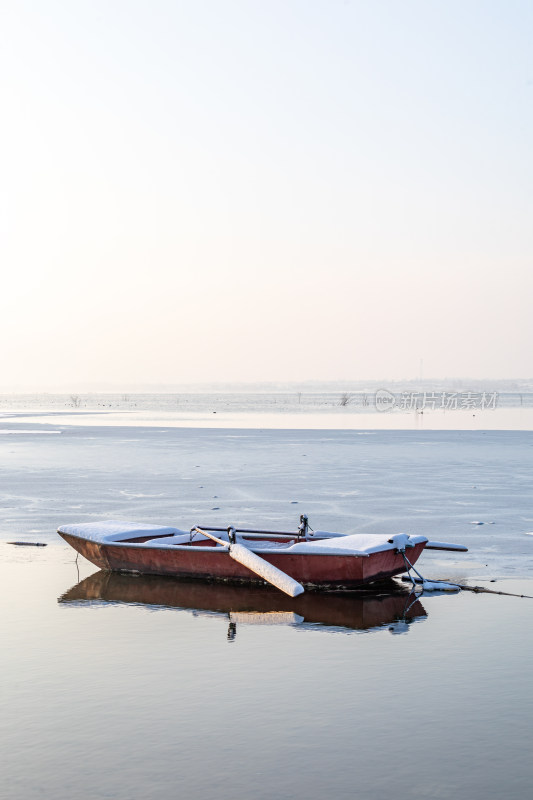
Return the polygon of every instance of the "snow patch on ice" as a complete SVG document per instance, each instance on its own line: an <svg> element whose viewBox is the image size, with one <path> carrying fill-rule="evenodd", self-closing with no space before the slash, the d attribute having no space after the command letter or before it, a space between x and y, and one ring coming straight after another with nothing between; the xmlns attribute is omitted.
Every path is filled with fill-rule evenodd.
<svg viewBox="0 0 533 800"><path fill-rule="evenodd" d="M441 581L434 581L424 580L422 584L423 591L458 591L461 589L458 585Z"/></svg>
<svg viewBox="0 0 533 800"><path fill-rule="evenodd" d="M63 432L60 430L5 430L0 430L0 435L13 435L20 434L18 435L29 434L33 435L38 434L60 434Z"/></svg>
<svg viewBox="0 0 533 800"><path fill-rule="evenodd" d="M143 493L137 493L127 490L119 490L119 493L127 497L134 498L148 498L163 497L164 493L149 494Z"/></svg>

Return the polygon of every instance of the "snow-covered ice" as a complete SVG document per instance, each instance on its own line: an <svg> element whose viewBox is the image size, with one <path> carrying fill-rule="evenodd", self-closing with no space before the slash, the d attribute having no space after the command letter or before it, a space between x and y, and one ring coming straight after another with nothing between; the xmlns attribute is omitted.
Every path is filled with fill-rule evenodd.
<svg viewBox="0 0 533 800"><path fill-rule="evenodd" d="M312 527L349 534L394 535L402 531L416 536L467 545L469 553L426 552L423 557L424 572L436 577L451 577L449 569L461 577L530 576L533 569L533 547L530 532L531 508L530 482L533 471L533 433L529 431L391 430L253 429L201 428L142 426L133 413L119 424L97 425L78 414L59 424L57 415L42 413L37 424L13 413L3 421L3 427L18 434L0 437L0 539L59 541L55 534L58 525L111 519L190 530L193 525L259 527L296 531L300 513L307 513ZM49 429L62 432L57 436L41 436Z"/></svg>

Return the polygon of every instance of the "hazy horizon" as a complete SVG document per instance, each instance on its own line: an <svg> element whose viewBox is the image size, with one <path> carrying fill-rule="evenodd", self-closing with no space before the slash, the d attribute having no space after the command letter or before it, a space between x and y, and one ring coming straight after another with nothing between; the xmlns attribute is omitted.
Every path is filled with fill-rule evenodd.
<svg viewBox="0 0 533 800"><path fill-rule="evenodd" d="M231 0L198 4L176 0L69 2L65 0L7 0L0 11L2 202L0 254L4 274L0 297L1 381L4 386L116 386L319 381L386 380L463 374L485 381L532 374L533 292L531 203L533 119L533 5L523 0L458 2L331 0Z"/></svg>
<svg viewBox="0 0 533 800"><path fill-rule="evenodd" d="M364 379L287 381L213 381L181 383L95 384L74 384L52 385L45 387L23 385L8 387L0 386L0 396L48 394L66 395L73 394L89 395L108 394L112 395L123 394L133 395L138 394L208 393L271 392L337 392L352 391L357 392L374 391L378 389L421 388L427 390L454 389L483 391L518 392L533 391L533 378L505 379L479 379L458 376L441 378Z"/></svg>

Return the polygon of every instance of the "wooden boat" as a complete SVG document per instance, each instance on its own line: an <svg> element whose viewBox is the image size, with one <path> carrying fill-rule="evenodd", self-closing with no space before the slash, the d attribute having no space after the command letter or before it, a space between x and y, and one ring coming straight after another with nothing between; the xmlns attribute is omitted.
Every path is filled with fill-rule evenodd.
<svg viewBox="0 0 533 800"><path fill-rule="evenodd" d="M109 521L62 525L58 530L59 535L85 558L103 570L148 574L169 575L180 578L250 584L269 582L294 597L305 589L319 591L350 590L403 573L416 562L425 548L467 550L460 546L429 542L425 536L360 534L350 535L310 530L306 518L303 514L296 533L252 529L195 527L188 531L170 527L153 526L127 522Z"/></svg>
<svg viewBox="0 0 533 800"><path fill-rule="evenodd" d="M80 606L129 604L186 611L196 616L220 616L228 621L228 638L233 639L239 625L286 625L315 631L336 629L365 632L386 629L393 633L405 633L412 622L425 620L427 614L419 598L408 589L391 580L380 585L380 590L373 589L329 594L305 593L292 600L268 586L236 586L219 583L204 583L173 579L167 576L147 575L130 576L126 574L98 571L73 586L58 599L59 603Z"/></svg>

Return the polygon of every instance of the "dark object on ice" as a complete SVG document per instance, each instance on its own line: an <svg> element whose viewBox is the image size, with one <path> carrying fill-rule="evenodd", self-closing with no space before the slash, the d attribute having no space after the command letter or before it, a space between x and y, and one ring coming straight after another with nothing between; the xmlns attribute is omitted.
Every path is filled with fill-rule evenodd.
<svg viewBox="0 0 533 800"><path fill-rule="evenodd" d="M42 547L47 546L47 543L35 542L15 541L13 542L8 542L8 544L18 546L27 546Z"/></svg>

